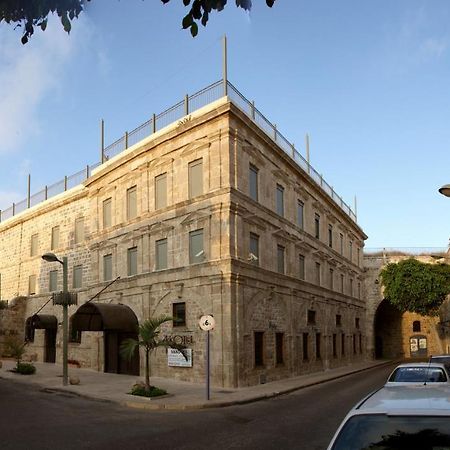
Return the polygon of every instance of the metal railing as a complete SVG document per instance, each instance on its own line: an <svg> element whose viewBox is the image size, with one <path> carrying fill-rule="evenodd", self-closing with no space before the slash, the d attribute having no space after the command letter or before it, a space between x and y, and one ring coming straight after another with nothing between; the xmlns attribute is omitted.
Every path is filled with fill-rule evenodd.
<svg viewBox="0 0 450 450"><path fill-rule="evenodd" d="M123 136L102 150L102 160L106 161L119 154L131 146L150 136L156 132L197 110L222 98L225 92L223 80L220 80L190 96L186 95L183 100L158 115L154 114L149 120ZM297 164L356 224L357 218L353 211L324 179L297 150L260 111L256 108L254 103L245 98L231 82L227 81L227 94L229 99L252 120L288 155L294 160ZM97 162L74 174L69 176L49 186L23 200L0 212L0 222L7 220L31 207L43 202L84 182L90 175L94 169L100 166L103 162Z"/></svg>
<svg viewBox="0 0 450 450"><path fill-rule="evenodd" d="M444 257L450 257L450 252L449 248L441 247L426 247L420 248L398 247L394 248L390 247L388 248L364 248L364 255L369 257L388 256L421 256Z"/></svg>

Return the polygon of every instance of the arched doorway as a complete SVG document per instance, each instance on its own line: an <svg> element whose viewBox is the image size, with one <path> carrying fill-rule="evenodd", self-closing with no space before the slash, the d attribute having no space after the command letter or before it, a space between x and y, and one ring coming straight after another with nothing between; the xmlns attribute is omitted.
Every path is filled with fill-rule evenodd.
<svg viewBox="0 0 450 450"><path fill-rule="evenodd" d="M80 307L72 317L71 322L73 332L92 331L102 331L104 334L104 371L110 373L139 375L139 351L137 350L131 360L124 358L120 355L120 347L123 341L128 338L138 339L138 321L136 316L132 310L128 306L120 304L116 305L93 303L86 303Z"/></svg>
<svg viewBox="0 0 450 450"><path fill-rule="evenodd" d="M375 316L374 330L375 340L375 358L394 358L403 357L402 335L401 326L402 313L388 302L387 300L383 300L378 307Z"/></svg>
<svg viewBox="0 0 450 450"><path fill-rule="evenodd" d="M45 329L44 342L44 355L43 360L44 362L55 363L56 359L56 345L57 323L56 317L52 315L35 314L26 319L25 328L25 340L29 342L34 342L34 331L37 329Z"/></svg>

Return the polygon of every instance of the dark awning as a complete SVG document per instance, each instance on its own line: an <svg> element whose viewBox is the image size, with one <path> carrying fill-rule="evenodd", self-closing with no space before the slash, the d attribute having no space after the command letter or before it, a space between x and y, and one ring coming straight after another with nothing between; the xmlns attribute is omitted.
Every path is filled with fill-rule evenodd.
<svg viewBox="0 0 450 450"><path fill-rule="evenodd" d="M49 315L35 314L27 319L26 324L31 327L35 329L57 329L57 320L55 316Z"/></svg>
<svg viewBox="0 0 450 450"><path fill-rule="evenodd" d="M80 307L72 317L72 331L102 331L106 330L137 333L138 329L138 320L132 309L125 305L119 304L110 304L86 303Z"/></svg>

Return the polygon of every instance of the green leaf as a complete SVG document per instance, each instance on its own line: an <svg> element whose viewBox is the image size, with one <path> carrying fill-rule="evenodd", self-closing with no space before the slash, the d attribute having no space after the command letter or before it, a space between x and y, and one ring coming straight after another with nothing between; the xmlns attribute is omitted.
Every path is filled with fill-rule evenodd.
<svg viewBox="0 0 450 450"><path fill-rule="evenodd" d="M69 18L68 20L67 14L63 14L61 17L61 22L63 26L65 32L70 33L71 28L71 24Z"/></svg>
<svg viewBox="0 0 450 450"><path fill-rule="evenodd" d="M192 37L195 37L198 33L198 25L194 22L191 26L190 30Z"/></svg>
<svg viewBox="0 0 450 450"><path fill-rule="evenodd" d="M182 28L185 29L186 29L192 26L193 22L193 17L190 15L192 14L187 14L183 19L182 24Z"/></svg>

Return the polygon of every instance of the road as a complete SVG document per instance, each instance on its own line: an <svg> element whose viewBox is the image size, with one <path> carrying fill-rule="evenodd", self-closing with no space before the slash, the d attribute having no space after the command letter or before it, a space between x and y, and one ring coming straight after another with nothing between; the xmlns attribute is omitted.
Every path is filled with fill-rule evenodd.
<svg viewBox="0 0 450 450"><path fill-rule="evenodd" d="M186 450L217 449L277 449L324 450L339 423L350 408L367 393L383 384L393 366L385 366L349 376L298 391L294 393L250 404L217 409L183 412L169 412L137 411L106 402L92 401L64 393L44 392L32 386L0 379L0 449L5 450L27 450L134 449L182 449Z"/></svg>

